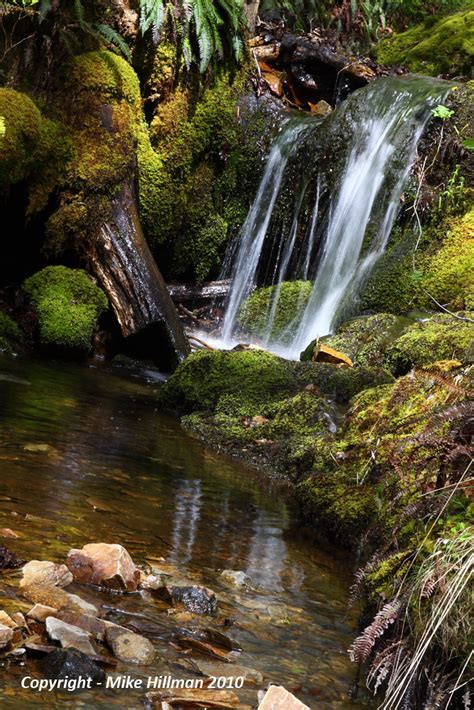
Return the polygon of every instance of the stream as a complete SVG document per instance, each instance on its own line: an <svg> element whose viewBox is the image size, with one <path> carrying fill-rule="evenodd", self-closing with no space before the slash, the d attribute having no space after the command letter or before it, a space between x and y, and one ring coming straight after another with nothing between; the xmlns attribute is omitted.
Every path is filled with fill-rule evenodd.
<svg viewBox="0 0 474 710"><path fill-rule="evenodd" d="M176 629L203 627L223 630L241 650L235 663L262 673L264 681L237 691L241 702L256 705L257 691L271 682L283 684L311 708L356 709L368 705L368 700L351 701L348 694L356 672L345 653L356 632L356 613L347 607L353 562L338 551L329 553L303 538L286 491L241 463L215 453L187 434L176 419L160 414L155 407L159 376L155 371L134 372L118 368L0 358L0 528L11 528L19 537L0 541L24 559L48 559L63 563L69 549L91 542L117 542L125 546L137 564L172 574L174 579L205 585L216 591L219 603L217 617L197 617L167 606L146 592L118 596L73 584L69 589L95 604L112 620L127 625L132 619L135 630L154 641L159 658L152 667L117 665L116 672L144 678L161 674L185 677L182 659L204 663L217 675L230 666L193 652L185 655L172 641ZM41 676L36 660L0 660L0 701L2 708L39 707L142 708L142 691L93 690L77 695L40 694L20 688L24 675ZM0 607L9 612L29 607L15 598L19 571L3 572ZM252 585L241 589L231 587L219 576L224 569L246 572Z"/></svg>

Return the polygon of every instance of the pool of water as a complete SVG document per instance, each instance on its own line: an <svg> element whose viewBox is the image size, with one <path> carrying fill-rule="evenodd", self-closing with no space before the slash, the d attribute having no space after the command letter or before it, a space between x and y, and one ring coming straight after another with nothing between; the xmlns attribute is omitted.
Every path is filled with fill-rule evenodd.
<svg viewBox="0 0 474 710"><path fill-rule="evenodd" d="M167 608L149 594L111 595L84 588L71 589L95 604L113 620L131 626L154 641L159 657L152 667L132 667L119 664L116 671L140 677L163 674L181 677L183 659L214 663L217 675L222 665L194 652L185 654L174 642L178 630L205 627L223 631L242 649L236 664L261 671L264 680L262 684L236 691L242 702L256 705L258 689L273 681L293 690L310 708L358 709L368 701L348 699L355 672L346 652L356 631L355 613L347 610L348 591L351 581L351 561L340 553L324 551L302 537L285 491L243 464L213 452L183 430L177 420L157 411L156 396L159 384L153 372L133 373L108 367L36 362L0 357L0 528L10 528L20 537L1 541L24 559L64 560L69 549L91 542L119 542L126 547L136 562L172 573L178 580L210 586L220 599L217 617L193 617ZM23 676L40 674L36 660L0 661L0 701L2 708L40 707L143 708L143 692L97 690L75 696L32 693L19 687ZM0 578L0 608L14 609L18 573L4 573ZM219 576L223 569L242 570L250 577L252 589L240 590L227 586Z"/></svg>

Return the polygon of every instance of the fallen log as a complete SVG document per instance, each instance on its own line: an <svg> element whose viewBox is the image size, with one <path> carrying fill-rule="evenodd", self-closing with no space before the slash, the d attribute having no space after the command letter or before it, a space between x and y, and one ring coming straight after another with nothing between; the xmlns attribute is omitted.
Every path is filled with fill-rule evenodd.
<svg viewBox="0 0 474 710"><path fill-rule="evenodd" d="M168 292L175 303L197 300L198 301L204 301L222 298L226 296L229 290L231 281L228 279L224 280L203 283L202 285L190 284L175 284L171 283L167 285Z"/></svg>
<svg viewBox="0 0 474 710"><path fill-rule="evenodd" d="M124 183L111 202L110 216L98 228L89 255L90 266L100 282L109 299L124 337L135 335L152 325L159 324L167 345L171 352L175 354L173 365L185 358L190 349L182 326L161 274L155 262L144 237L138 213L134 188L132 182Z"/></svg>

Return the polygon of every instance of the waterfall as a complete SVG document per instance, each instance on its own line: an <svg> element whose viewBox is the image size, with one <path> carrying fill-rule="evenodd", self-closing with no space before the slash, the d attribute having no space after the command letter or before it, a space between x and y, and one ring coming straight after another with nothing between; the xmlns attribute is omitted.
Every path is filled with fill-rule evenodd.
<svg viewBox="0 0 474 710"><path fill-rule="evenodd" d="M447 92L447 83L417 76L383 78L355 92L331 114L323 119L306 116L290 120L274 143L256 196L237 241L229 252L224 268L224 276L232 278L220 337L221 345L230 347L237 342L248 341L239 326L239 315L246 299L258 285L273 286L264 326L253 340L288 358L296 359L311 340L332 331L341 312L354 307L361 286L385 248L397 215L403 190L416 154L416 148L433 109ZM310 298L295 299L293 320L284 330L276 333L274 326L283 282L299 280L312 281Z"/></svg>

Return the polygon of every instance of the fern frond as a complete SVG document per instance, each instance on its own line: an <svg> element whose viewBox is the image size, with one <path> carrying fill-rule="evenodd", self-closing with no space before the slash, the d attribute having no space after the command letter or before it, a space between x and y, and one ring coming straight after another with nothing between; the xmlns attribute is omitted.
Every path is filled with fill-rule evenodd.
<svg viewBox="0 0 474 710"><path fill-rule="evenodd" d="M128 61L131 61L131 53L128 45L122 36L114 29L110 25L104 24L99 24L95 26L98 34L110 45L119 50Z"/></svg>
<svg viewBox="0 0 474 710"><path fill-rule="evenodd" d="M354 642L349 650L350 660L360 663L364 663L369 657L373 649L376 642L396 620L400 615L403 608L403 604L400 600L396 599L386 604L377 614L372 622Z"/></svg>

